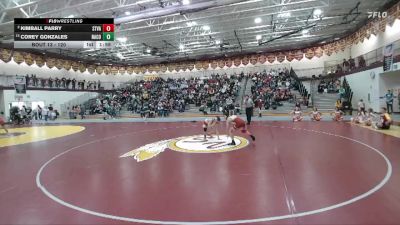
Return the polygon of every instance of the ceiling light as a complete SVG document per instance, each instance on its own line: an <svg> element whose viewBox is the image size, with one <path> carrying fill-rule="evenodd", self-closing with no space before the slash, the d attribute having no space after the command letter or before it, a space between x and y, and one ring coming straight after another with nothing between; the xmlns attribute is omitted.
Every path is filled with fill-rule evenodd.
<svg viewBox="0 0 400 225"><path fill-rule="evenodd" d="M147 53L151 53L151 49L149 48L147 48L146 51Z"/></svg>
<svg viewBox="0 0 400 225"><path fill-rule="evenodd" d="M210 26L206 25L205 25L201 28L206 31L210 30Z"/></svg>
<svg viewBox="0 0 400 225"><path fill-rule="evenodd" d="M184 49L184 45L182 44L180 44L179 47L179 49L183 50Z"/></svg>
<svg viewBox="0 0 400 225"><path fill-rule="evenodd" d="M128 16L132 14L128 11L126 11L125 14L126 15Z"/></svg>
<svg viewBox="0 0 400 225"><path fill-rule="evenodd" d="M260 35L256 35L256 40L261 40L262 38L262 36Z"/></svg>
<svg viewBox="0 0 400 225"><path fill-rule="evenodd" d="M320 9L316 9L316 11L315 9L313 13L315 17L320 17L322 14L322 10Z"/></svg>
<svg viewBox="0 0 400 225"><path fill-rule="evenodd" d="M119 40L117 41L124 43L128 40L127 39L126 37L121 37L116 39Z"/></svg>
<svg viewBox="0 0 400 225"><path fill-rule="evenodd" d="M190 0L183 0L182 3L183 5L187 5L190 4Z"/></svg>
<svg viewBox="0 0 400 225"><path fill-rule="evenodd" d="M341 39L338 37L333 39L336 40L336 41Z"/></svg>
<svg viewBox="0 0 400 225"><path fill-rule="evenodd" d="M72 15L67 16L67 18L74 18L74 15L70 14Z"/></svg>
<svg viewBox="0 0 400 225"><path fill-rule="evenodd" d="M305 35L306 35L310 32L307 30L302 30L302 34Z"/></svg>
<svg viewBox="0 0 400 225"><path fill-rule="evenodd" d="M262 19L258 17L256 18L255 18L254 22L257 24L262 22Z"/></svg>
<svg viewBox="0 0 400 225"><path fill-rule="evenodd" d="M278 14L278 18L287 18L291 16L291 13L289 12L283 12L285 13L280 13Z"/></svg>
<svg viewBox="0 0 400 225"><path fill-rule="evenodd" d="M216 40L215 43L216 45L217 43L217 45L221 43L221 41L220 40Z"/></svg>

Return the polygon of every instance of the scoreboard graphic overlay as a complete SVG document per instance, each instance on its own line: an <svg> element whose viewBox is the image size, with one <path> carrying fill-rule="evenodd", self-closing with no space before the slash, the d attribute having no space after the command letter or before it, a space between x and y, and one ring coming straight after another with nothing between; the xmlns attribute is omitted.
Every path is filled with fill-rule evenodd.
<svg viewBox="0 0 400 225"><path fill-rule="evenodd" d="M35 48L39 49L54 48L62 48L66 49L71 48L112 48L114 45L114 18L14 18L14 48Z"/></svg>

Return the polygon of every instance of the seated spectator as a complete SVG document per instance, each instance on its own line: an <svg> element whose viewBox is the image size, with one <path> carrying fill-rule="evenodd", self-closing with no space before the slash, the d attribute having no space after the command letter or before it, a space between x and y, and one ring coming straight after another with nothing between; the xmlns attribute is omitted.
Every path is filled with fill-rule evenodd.
<svg viewBox="0 0 400 225"><path fill-rule="evenodd" d="M374 124L374 128L378 129L382 129L386 130L390 129L391 123L392 125L392 120L390 116L387 112L387 109L384 107L382 107L381 110L379 118L380 118L379 121L378 121Z"/></svg>
<svg viewBox="0 0 400 225"><path fill-rule="evenodd" d="M302 112L300 108L296 106L294 110L290 113L292 116L292 121L294 122L298 122L302 121L303 117L302 116Z"/></svg>
<svg viewBox="0 0 400 225"><path fill-rule="evenodd" d="M340 110L340 108L336 107L334 111L331 113L332 117L333 115L332 120L338 122L343 121L343 117L344 119L343 115L344 115L343 111Z"/></svg>
<svg viewBox="0 0 400 225"><path fill-rule="evenodd" d="M313 111L311 111L309 115L312 122L313 121L320 121L322 119L322 115L315 106L313 109Z"/></svg>

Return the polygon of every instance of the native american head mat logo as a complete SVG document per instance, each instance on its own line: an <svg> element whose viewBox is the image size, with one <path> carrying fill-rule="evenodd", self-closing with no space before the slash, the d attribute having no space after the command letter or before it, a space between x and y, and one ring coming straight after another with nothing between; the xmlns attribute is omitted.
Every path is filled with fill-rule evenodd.
<svg viewBox="0 0 400 225"><path fill-rule="evenodd" d="M138 162L146 160L152 158L156 156L167 149L169 149L180 152L191 153L217 153L230 151L237 150L243 148L249 144L248 140L242 137L236 136L234 138L236 145L229 145L231 142L231 138L226 135L221 135L219 140L215 135L211 138L204 139L203 135L197 135L193 136L188 136L172 139L159 141L145 145L126 153L120 156L121 158L126 157L134 157Z"/></svg>

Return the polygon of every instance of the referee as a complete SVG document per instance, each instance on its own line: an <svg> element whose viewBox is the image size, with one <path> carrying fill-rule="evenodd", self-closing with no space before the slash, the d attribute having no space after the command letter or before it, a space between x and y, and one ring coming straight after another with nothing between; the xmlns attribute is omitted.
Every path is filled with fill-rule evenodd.
<svg viewBox="0 0 400 225"><path fill-rule="evenodd" d="M245 95L244 104L246 113L247 121L247 125L250 125L251 121L251 118L253 114L254 103L252 99L247 95Z"/></svg>

